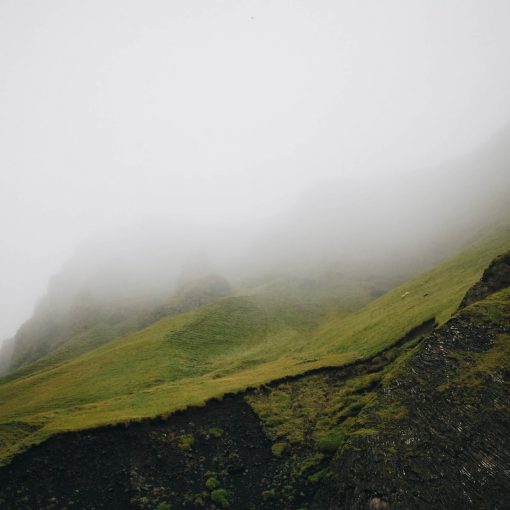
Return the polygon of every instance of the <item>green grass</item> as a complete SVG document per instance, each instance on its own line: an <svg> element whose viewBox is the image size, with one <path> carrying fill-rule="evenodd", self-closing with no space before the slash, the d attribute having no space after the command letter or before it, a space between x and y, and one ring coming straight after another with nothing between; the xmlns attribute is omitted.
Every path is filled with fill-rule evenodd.
<svg viewBox="0 0 510 510"><path fill-rule="evenodd" d="M392 290L363 308L339 320L329 322L320 330L315 339L315 350L322 355L347 353L353 349L362 358L375 354L385 345L402 336L412 328L427 319L435 317L439 324L444 323L457 308L468 289L479 280L483 271L496 256L508 250L510 241L510 230L504 229L489 237L476 243L455 257L448 260L431 270Z"/></svg>
<svg viewBox="0 0 510 510"><path fill-rule="evenodd" d="M63 312L58 305L49 306L49 311L36 310L32 318L21 327L21 334L17 335L13 360L18 369L15 374L6 380L33 373L58 365L116 339L140 330L165 317L175 316L193 310L231 294L229 284L220 277L211 275L193 281L177 289L171 297L141 295L97 301L92 298ZM51 303L51 293L47 298Z"/></svg>
<svg viewBox="0 0 510 510"><path fill-rule="evenodd" d="M312 374L300 379L280 384L267 392L262 390L246 396L246 400L258 415L269 438L274 442L273 449L279 445L298 445L311 441L322 452L334 452L338 446L346 437L346 431L353 418L357 416L363 407L373 399L373 385L381 379L382 371L355 376L348 380L337 380L330 378L324 373Z"/></svg>
<svg viewBox="0 0 510 510"><path fill-rule="evenodd" d="M320 367L343 365L373 354L389 346L413 327L432 317L443 323L456 308L469 287L478 280L483 270L495 256L510 248L510 231L505 229L468 249L459 255L350 314L324 314L312 306L276 295L268 299L261 295L230 297L187 313L163 319L144 329L59 363L43 367L34 373L25 369L0 381L0 462L4 462L17 452L56 433L168 414L191 405L203 405L208 399L263 384L275 379Z"/></svg>

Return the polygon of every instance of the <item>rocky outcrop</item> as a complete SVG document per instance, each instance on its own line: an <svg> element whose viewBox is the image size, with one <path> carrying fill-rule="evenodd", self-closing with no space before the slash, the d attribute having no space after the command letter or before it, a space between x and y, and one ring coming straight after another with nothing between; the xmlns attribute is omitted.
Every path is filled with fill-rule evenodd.
<svg viewBox="0 0 510 510"><path fill-rule="evenodd" d="M467 293L460 305L461 309L473 303L484 299L493 293L506 287L510 286L510 252L508 252L495 259L485 271L480 281L471 288Z"/></svg>
<svg viewBox="0 0 510 510"><path fill-rule="evenodd" d="M371 433L358 436L354 433L350 439L337 453L329 468L330 476L325 478L313 504L313 509L469 509L505 509L510 505L510 288L487 298L489 294L505 285L509 255L496 260L486 272L481 282L471 290L464 304L486 298L461 311L444 326L434 331L417 349L416 353L383 380L382 390L375 404L358 417L358 427Z"/></svg>

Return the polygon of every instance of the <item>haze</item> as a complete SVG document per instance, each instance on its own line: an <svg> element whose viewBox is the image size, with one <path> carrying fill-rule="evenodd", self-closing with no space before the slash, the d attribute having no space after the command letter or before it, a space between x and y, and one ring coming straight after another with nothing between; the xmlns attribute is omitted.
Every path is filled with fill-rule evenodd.
<svg viewBox="0 0 510 510"><path fill-rule="evenodd" d="M508 139L497 135L510 121L510 3L506 0L256 2L252 1L108 1L1 1L0 10L0 222L2 245L0 252L0 338L11 337L46 291L48 279L65 265L77 279L105 254L131 254L126 268L140 267L145 253L159 253L150 278L173 266L168 282L178 279L186 266L230 270L229 278L287 262L290 247L295 259L345 258L375 264L374 248L389 259L410 244L417 251L446 219L463 218L462 231L471 232L480 213L485 219L505 204L508 177ZM445 238L460 225L453 220L436 240ZM495 171L489 187L482 185L486 167ZM426 209L408 209L415 203L428 204ZM459 243L469 241L469 234L459 235ZM498 147L495 157L484 147ZM438 249L437 257L449 253Z"/></svg>

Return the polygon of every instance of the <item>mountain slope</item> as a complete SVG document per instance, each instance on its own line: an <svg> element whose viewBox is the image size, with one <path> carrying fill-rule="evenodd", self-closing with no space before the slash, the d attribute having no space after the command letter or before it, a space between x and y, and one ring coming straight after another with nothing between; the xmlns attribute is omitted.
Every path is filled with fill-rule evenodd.
<svg viewBox="0 0 510 510"><path fill-rule="evenodd" d="M93 349L112 340L143 328L166 316L173 316L199 307L230 294L232 289L225 279L215 275L193 280L177 289L170 297L163 295L146 295L125 297L111 296L106 299L83 290L72 293L63 286L59 288L55 283L47 295L37 307L32 317L22 325L13 340L13 350L10 362L10 371L22 367L28 367L20 373L26 374L61 363L66 360Z"/></svg>
<svg viewBox="0 0 510 510"><path fill-rule="evenodd" d="M462 310L443 327L426 339L413 355L396 366L382 381L381 395L361 412L350 431L349 439L341 445L315 501L313 509L336 509L481 508L502 509L507 507L510 493L510 453L509 444L510 416L510 281L510 253L495 262L470 294L472 301L479 288L485 288L485 292L477 295L480 300ZM499 273L499 286L490 285L495 273ZM364 430L371 434L360 434Z"/></svg>
<svg viewBox="0 0 510 510"><path fill-rule="evenodd" d="M122 509L197 509L205 507L265 510L313 508L318 510L361 509L380 510L397 509L506 508L510 494L508 433L510 423L508 381L510 370L510 290L505 279L510 269L510 253L496 260L468 295L477 299L429 335L423 328L410 333L397 344L374 357L343 368L332 368L286 380L181 412L167 420L152 420L127 427L118 426L61 435L15 458L11 465L0 469L0 500L9 509L66 507Z"/></svg>
<svg viewBox="0 0 510 510"><path fill-rule="evenodd" d="M191 312L162 320L141 331L78 356L59 365L28 374L12 375L0 383L0 458L6 460L21 449L64 430L73 430L167 414L190 405L202 404L208 399L262 384L275 379L325 366L343 365L374 354L388 347L413 327L435 316L442 323L456 307L467 290L479 277L483 269L494 256L510 248L510 231L503 229L469 248L465 252L371 303L358 312L320 326L314 311L287 300L275 298L269 301L257 296L244 296L228 298Z"/></svg>
<svg viewBox="0 0 510 510"><path fill-rule="evenodd" d="M509 216L510 172L510 126L473 150L470 155L421 172L409 172L402 176L378 180L376 171L370 181L337 182L324 184L304 195L292 210L259 226L246 224L222 228L200 228L177 221L132 224L126 229L105 233L81 247L50 282L47 296L38 304L32 318L17 331L10 369L16 369L41 359L69 342L83 347L83 351L137 330L169 314L167 298L185 277L219 273L233 281L270 272L279 274L291 271L301 276L308 276L319 268L341 272L364 280L367 274L384 275L392 282L401 282L451 256L492 229ZM72 354L60 353L69 358L79 352L72 347Z"/></svg>

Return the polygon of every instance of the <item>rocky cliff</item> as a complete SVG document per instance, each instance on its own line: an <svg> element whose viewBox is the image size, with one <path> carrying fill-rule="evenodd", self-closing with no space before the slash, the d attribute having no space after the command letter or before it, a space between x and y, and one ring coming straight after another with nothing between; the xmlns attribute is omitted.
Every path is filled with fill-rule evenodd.
<svg viewBox="0 0 510 510"><path fill-rule="evenodd" d="M364 436L353 435L338 451L329 467L329 473L315 497L312 509L456 509L462 508L493 509L509 508L510 495L510 308L509 269L510 253L493 261L481 281L469 291L460 311L447 324L430 335L409 359L399 363L385 379L376 402L360 414L355 428L371 429L372 433Z"/></svg>

